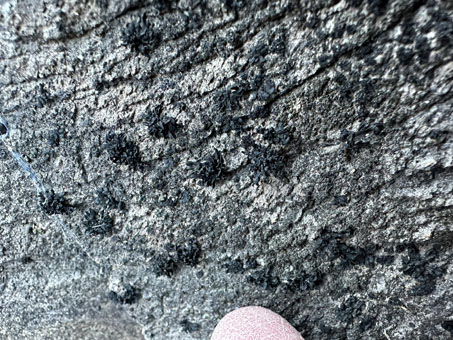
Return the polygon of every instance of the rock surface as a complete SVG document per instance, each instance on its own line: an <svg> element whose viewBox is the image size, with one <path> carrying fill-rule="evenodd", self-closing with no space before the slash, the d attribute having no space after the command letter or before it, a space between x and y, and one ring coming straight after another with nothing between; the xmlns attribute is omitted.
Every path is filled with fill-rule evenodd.
<svg viewBox="0 0 453 340"><path fill-rule="evenodd" d="M450 339L453 335L453 89L453 5L445 0L318 0L302 1L182 0L178 1L40 0L1 0L0 13L0 339L208 339L217 322L228 312L240 306L261 305L278 313L294 325L306 340L335 339Z"/></svg>

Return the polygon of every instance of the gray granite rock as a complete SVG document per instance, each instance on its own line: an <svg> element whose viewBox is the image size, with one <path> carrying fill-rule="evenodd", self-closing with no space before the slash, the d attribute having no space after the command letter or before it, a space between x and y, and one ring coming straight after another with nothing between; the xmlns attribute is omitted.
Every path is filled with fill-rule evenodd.
<svg viewBox="0 0 453 340"><path fill-rule="evenodd" d="M257 1L226 0L134 1L84 0L2 0L0 10L0 339L207 339L221 316L242 305L265 305L289 320L306 339L450 339L453 335L453 142L452 87L453 9L450 1L366 0Z"/></svg>

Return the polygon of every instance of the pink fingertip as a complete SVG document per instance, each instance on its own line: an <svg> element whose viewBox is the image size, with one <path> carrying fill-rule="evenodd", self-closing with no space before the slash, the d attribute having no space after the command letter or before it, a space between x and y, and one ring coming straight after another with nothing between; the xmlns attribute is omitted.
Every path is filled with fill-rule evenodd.
<svg viewBox="0 0 453 340"><path fill-rule="evenodd" d="M217 325L212 335L211 340L303 340L302 336L282 317L276 313L268 309L257 306L249 306L237 309L224 316Z"/></svg>

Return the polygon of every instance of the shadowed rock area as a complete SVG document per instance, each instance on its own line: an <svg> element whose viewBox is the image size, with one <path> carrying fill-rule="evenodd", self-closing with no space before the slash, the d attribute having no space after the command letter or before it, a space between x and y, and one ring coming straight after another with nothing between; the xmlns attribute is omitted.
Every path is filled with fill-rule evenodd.
<svg viewBox="0 0 453 340"><path fill-rule="evenodd" d="M452 339L453 331L453 5L447 0L312 0L308 1L232 0L128 1L98 0L2 0L0 10L0 339L160 339L208 339L218 320L229 311L245 305L262 305L284 316L307 340L356 339Z"/></svg>

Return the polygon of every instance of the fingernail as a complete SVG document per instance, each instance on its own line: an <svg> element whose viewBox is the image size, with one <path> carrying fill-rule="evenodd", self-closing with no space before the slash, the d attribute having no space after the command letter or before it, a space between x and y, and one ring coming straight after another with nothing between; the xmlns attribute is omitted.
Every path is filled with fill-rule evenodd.
<svg viewBox="0 0 453 340"><path fill-rule="evenodd" d="M263 307L253 306L238 308L224 316L217 325L212 335L211 340L296 340L303 340L298 331L294 328L282 317L278 314L270 310Z"/></svg>

